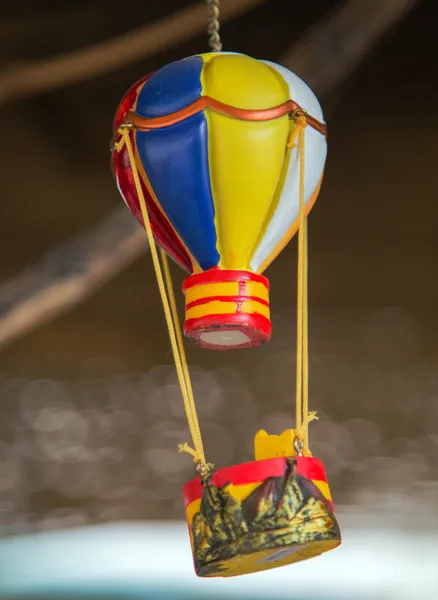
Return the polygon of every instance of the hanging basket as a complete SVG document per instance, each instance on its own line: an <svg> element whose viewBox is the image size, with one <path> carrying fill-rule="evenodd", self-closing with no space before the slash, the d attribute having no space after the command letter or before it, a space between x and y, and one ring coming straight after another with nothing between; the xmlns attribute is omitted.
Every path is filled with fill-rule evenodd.
<svg viewBox="0 0 438 600"><path fill-rule="evenodd" d="M341 533L333 511L333 506L324 467L320 460L310 457L280 457L241 464L219 470L204 479L195 478L182 488L196 574L201 577L230 577L270 569L317 556L338 546L341 542Z"/></svg>

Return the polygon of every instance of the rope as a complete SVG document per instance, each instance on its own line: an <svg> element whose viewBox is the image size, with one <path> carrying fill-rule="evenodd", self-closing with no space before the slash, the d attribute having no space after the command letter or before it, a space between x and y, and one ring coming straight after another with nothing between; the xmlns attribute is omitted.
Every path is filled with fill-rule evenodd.
<svg viewBox="0 0 438 600"><path fill-rule="evenodd" d="M191 382L176 305L167 254L161 250L162 268L156 247L133 150L128 127L123 127L118 130L122 138L115 145L115 149L119 151L126 146L132 170L135 185L141 209L145 228L150 246L152 258L169 333L178 379L183 397L185 410L194 448L192 448L186 443L179 445L179 451L191 454L199 472L203 476L212 470L213 465L206 462ZM296 146L295 142L298 137L300 173L299 190L298 268L297 273L297 340L296 391L296 423L295 436L297 453L311 456L308 438L308 426L311 421L319 419L314 411L309 412L309 395L308 391L309 373L308 344L308 298L307 219L305 213L305 180L304 176L306 116L302 114L297 118L287 144L289 150Z"/></svg>
<svg viewBox="0 0 438 600"><path fill-rule="evenodd" d="M298 451L305 455L310 456L308 436L308 426L311 421L318 418L315 412L309 412L309 391L308 322L308 274L307 221L305 213L305 129L307 125L306 115L299 115L288 142L288 148L294 148L296 138L298 138L300 172L299 189L299 214L298 247L297 292L297 346L296 357L297 361L296 368L296 422L295 437L298 442Z"/></svg>
<svg viewBox="0 0 438 600"><path fill-rule="evenodd" d="M191 454L200 474L205 476L214 466L206 462L191 382L180 326L167 255L161 250L162 268L154 238L142 187L135 159L128 128L119 128L120 141L115 145L115 149L120 152L122 148L126 146L130 162L136 190L149 243L152 258L167 325L179 383L184 402L185 410L194 448L185 443L178 446L179 451Z"/></svg>
<svg viewBox="0 0 438 600"><path fill-rule="evenodd" d="M181 327L177 309L175 296L170 269L168 255L160 248L160 253L167 293L177 340L179 353L180 353L186 389L186 394L190 403L190 407L189 412L186 407L186 413L191 432L193 426L196 430L202 447L202 441L192 386L184 345ZM199 461L199 450L193 449L186 443L178 445L179 452L185 452L191 455L199 465L199 471L204 474L212 469L214 465L205 462L205 456L203 461ZM190 421L193 423L190 427ZM196 437L192 434L192 438Z"/></svg>
<svg viewBox="0 0 438 600"><path fill-rule="evenodd" d="M219 6L220 0L206 0L207 9L208 15L208 24L207 31L209 38L209 45L212 52L220 52L222 49L222 45L219 33L220 27L219 17L220 13Z"/></svg>

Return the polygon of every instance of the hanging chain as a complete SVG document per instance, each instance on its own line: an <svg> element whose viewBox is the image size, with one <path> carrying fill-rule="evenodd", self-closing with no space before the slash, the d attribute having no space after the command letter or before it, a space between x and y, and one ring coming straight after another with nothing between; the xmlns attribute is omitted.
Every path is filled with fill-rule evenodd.
<svg viewBox="0 0 438 600"><path fill-rule="evenodd" d="M208 25L207 30L209 38L209 44L211 52L220 52L222 49L222 45L219 33L220 27L219 17L220 13L219 6L220 0L206 0L207 9L208 13Z"/></svg>

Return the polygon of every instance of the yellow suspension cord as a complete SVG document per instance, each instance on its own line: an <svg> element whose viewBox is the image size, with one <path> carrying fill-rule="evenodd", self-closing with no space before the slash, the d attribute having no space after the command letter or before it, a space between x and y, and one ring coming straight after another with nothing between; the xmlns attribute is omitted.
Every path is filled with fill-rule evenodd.
<svg viewBox="0 0 438 600"><path fill-rule="evenodd" d="M304 455L311 456L308 437L308 426L311 421L318 418L315 412L309 412L308 404L309 396L308 392L309 374L308 339L308 274L307 219L305 213L305 129L307 125L306 117L302 115L297 118L296 123L288 142L288 147L292 149L298 136L300 177L299 186L299 215L298 248L297 291L297 340L296 363L296 423L295 436L299 443L299 449Z"/></svg>
<svg viewBox="0 0 438 600"><path fill-rule="evenodd" d="M206 473L214 466L206 462L191 382L177 310L167 255L161 249L162 269L157 251L129 134L128 128L120 128L121 139L114 147L119 151L126 146L133 173L134 180L149 243L158 285L168 328L174 359L194 448L190 448L187 444L179 445L179 451L191 453L201 475ZM300 115L297 120L288 142L288 148L293 148L298 137L300 172L298 250L297 297L297 354L296 383L296 423L295 436L299 443L299 452L310 457L308 435L308 424L318 418L315 412L308 412L308 383L309 379L308 346L307 230L307 219L305 213L305 197L304 174L306 116Z"/></svg>
<svg viewBox="0 0 438 600"><path fill-rule="evenodd" d="M130 162L136 190L146 231L165 316L167 325L179 383L184 402L185 410L194 448L185 443L179 446L179 451L191 454L200 474L204 475L212 469L213 465L206 462L203 445L191 382L176 306L168 260L166 254L161 250L161 256L163 265L162 269L152 229L135 159L128 128L121 127L118 132L122 138L115 145L115 149L120 152L122 148L126 146Z"/></svg>
<svg viewBox="0 0 438 600"><path fill-rule="evenodd" d="M166 286L173 322L175 329L179 352L181 359L186 390L186 395L189 399L190 407L189 412L186 407L186 413L189 424L191 433L193 428L197 430L202 448L202 440L198 421L196 408L192 386L185 350L181 327L177 309L175 296L170 269L168 255L160 248L160 252ZM195 442L194 441L195 449L190 448L187 443L179 445L179 451L188 453L192 455L195 461L199 462L201 470L208 470L214 466L209 463L205 463L205 456L204 461L199 461ZM193 441L195 439L192 432ZM190 427L190 420L192 424Z"/></svg>

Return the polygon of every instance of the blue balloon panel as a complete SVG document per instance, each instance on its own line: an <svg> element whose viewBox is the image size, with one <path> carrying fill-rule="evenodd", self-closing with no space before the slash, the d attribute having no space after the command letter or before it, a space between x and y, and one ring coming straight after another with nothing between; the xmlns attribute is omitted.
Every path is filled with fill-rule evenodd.
<svg viewBox="0 0 438 600"><path fill-rule="evenodd" d="M210 172L208 156L208 132L206 119L204 113L200 112L176 124L161 129L136 132L136 147L148 179L163 210L191 254L204 270L218 265L220 258L217 248L217 239L214 219L215 212L210 180Z"/></svg>
<svg viewBox="0 0 438 600"><path fill-rule="evenodd" d="M136 107L136 112L144 118L153 118L168 115L189 105L202 96L201 76L204 64L203 58L199 56L194 56L174 62L162 68L145 83L138 96Z"/></svg>

